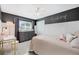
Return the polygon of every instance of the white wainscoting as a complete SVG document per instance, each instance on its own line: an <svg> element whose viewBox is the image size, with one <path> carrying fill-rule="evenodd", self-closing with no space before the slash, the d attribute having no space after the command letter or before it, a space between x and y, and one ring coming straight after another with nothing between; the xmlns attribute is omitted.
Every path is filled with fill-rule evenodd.
<svg viewBox="0 0 79 59"><path fill-rule="evenodd" d="M37 24L37 32L39 32L36 34L40 34L39 33L41 34L48 35L52 35L50 36L54 35L57 35L69 33L73 33L77 31L79 31L79 21L66 22L60 23L48 24L44 24L44 21L38 21Z"/></svg>

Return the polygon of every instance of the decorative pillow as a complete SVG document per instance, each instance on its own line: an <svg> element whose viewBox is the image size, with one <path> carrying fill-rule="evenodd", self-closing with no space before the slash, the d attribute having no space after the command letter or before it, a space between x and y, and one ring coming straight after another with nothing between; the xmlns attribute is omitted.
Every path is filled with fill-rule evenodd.
<svg viewBox="0 0 79 59"><path fill-rule="evenodd" d="M70 42L70 45L74 48L79 48L79 38L76 38Z"/></svg>
<svg viewBox="0 0 79 59"><path fill-rule="evenodd" d="M72 34L76 35L75 36L79 37L79 31Z"/></svg>
<svg viewBox="0 0 79 59"><path fill-rule="evenodd" d="M66 38L64 34L62 34L61 36L60 34L59 40L63 40L62 41L66 42Z"/></svg>
<svg viewBox="0 0 79 59"><path fill-rule="evenodd" d="M70 33L66 34L66 40L68 44L70 42L74 39L78 37L72 34L68 34Z"/></svg>

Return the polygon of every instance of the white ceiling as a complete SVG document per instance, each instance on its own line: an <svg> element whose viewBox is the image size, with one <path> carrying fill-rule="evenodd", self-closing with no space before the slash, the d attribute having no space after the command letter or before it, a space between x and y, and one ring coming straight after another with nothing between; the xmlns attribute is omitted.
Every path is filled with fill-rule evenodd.
<svg viewBox="0 0 79 59"><path fill-rule="evenodd" d="M64 11L70 9L77 7L79 7L79 4L1 4L1 10L4 12L13 14L25 17L33 19L37 19L48 16L54 14ZM38 10L37 11L37 9L38 9Z"/></svg>

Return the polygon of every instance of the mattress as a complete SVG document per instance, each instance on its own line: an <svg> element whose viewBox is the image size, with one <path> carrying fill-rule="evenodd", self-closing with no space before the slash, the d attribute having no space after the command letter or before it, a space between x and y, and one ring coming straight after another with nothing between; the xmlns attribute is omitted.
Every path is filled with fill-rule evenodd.
<svg viewBox="0 0 79 59"><path fill-rule="evenodd" d="M79 49L75 48L72 48L69 44L64 42L60 40L59 39L58 41L56 36L51 37L43 35L38 35L40 36L36 36L32 38L31 48L36 54L43 55L78 55L79 53Z"/></svg>

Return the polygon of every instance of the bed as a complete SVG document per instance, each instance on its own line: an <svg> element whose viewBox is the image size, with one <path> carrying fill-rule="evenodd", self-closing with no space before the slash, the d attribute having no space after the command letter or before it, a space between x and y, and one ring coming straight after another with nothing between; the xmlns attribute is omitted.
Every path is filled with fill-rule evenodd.
<svg viewBox="0 0 79 59"><path fill-rule="evenodd" d="M78 55L79 53L79 49L75 48L73 48L67 43L63 42L59 40L58 41L56 36L54 36L52 37L44 35L39 35L34 37L33 36L31 44L31 48L36 54L41 55Z"/></svg>

